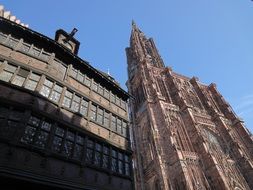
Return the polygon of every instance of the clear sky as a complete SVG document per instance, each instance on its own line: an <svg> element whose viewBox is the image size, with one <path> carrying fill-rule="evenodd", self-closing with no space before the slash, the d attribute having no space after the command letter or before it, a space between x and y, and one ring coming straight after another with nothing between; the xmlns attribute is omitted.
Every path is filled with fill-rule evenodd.
<svg viewBox="0 0 253 190"><path fill-rule="evenodd" d="M232 106L236 113L244 120L247 127L253 132L253 9L253 2L249 0L147 0L108 0L104 1L100 0L71 0L73 1L47 0L40 1L32 0L0 0L0 4L4 5L6 10L9 10L32 29L50 37L54 38L55 31L60 28L70 32L75 27L79 30L75 36L81 43L79 54L80 57L88 61L95 67L105 72L109 69L112 76L126 89L125 83L127 79L127 66L125 53L125 49L129 44L129 40L131 28L131 21L133 18L141 30L145 33L147 37L153 37L161 55L166 65L172 67L174 71L190 77L195 76L199 77L200 81L207 84L213 82L217 84L218 89L225 98Z"/></svg>

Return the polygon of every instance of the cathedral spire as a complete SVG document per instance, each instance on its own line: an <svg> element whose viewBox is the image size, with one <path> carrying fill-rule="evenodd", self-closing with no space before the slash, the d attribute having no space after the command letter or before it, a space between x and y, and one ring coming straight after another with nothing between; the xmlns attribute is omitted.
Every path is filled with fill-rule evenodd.
<svg viewBox="0 0 253 190"><path fill-rule="evenodd" d="M134 21L133 19L132 22L132 28L130 40L130 47L131 51L133 54L133 56L140 60L144 60L144 58L147 62L148 63L152 64L157 67L164 67L164 65L163 61L160 56L154 42L152 38L148 39L145 35L138 27Z"/></svg>

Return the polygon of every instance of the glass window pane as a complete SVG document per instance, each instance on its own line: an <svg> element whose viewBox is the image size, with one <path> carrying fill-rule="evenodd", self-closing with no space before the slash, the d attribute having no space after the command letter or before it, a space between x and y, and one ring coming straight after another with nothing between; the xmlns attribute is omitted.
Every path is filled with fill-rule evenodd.
<svg viewBox="0 0 253 190"><path fill-rule="evenodd" d="M61 94L59 92L55 91L53 91L50 96L49 99L57 103L59 101Z"/></svg>
<svg viewBox="0 0 253 190"><path fill-rule="evenodd" d="M77 143L83 145L84 143L84 138L81 136L77 135L76 140Z"/></svg>
<svg viewBox="0 0 253 190"><path fill-rule="evenodd" d="M40 50L34 47L35 48L30 49L30 52L28 52L34 56L39 56L40 52Z"/></svg>
<svg viewBox="0 0 253 190"><path fill-rule="evenodd" d="M50 131L51 127L51 123L49 123L45 121L43 121L41 125L41 128L47 131Z"/></svg>
<svg viewBox="0 0 253 190"><path fill-rule="evenodd" d="M84 78L84 76L81 72L80 74L80 70L77 77L77 79L78 81L83 82Z"/></svg>
<svg viewBox="0 0 253 190"><path fill-rule="evenodd" d="M105 127L109 127L109 113L105 112L104 115L104 125Z"/></svg>
<svg viewBox="0 0 253 190"><path fill-rule="evenodd" d="M33 73L30 75L30 79L34 80L35 81L39 81L40 77L41 76Z"/></svg>
<svg viewBox="0 0 253 190"><path fill-rule="evenodd" d="M66 139L71 140L69 141L74 141L74 138L75 136L73 132L67 131Z"/></svg>
<svg viewBox="0 0 253 190"><path fill-rule="evenodd" d="M17 46L18 42L16 39L11 38L7 41L7 45L13 48Z"/></svg>
<svg viewBox="0 0 253 190"><path fill-rule="evenodd" d="M25 78L17 75L18 76L15 76L12 82L12 84L19 86L22 86L25 80Z"/></svg>
<svg viewBox="0 0 253 190"><path fill-rule="evenodd" d="M115 100L115 95L113 94L111 94L111 102L115 103L116 99Z"/></svg>
<svg viewBox="0 0 253 190"><path fill-rule="evenodd" d="M89 88L91 84L91 81L86 75L85 82L85 86L86 84Z"/></svg>
<svg viewBox="0 0 253 190"><path fill-rule="evenodd" d="M82 155L83 147L77 144L76 143L74 150L73 158L79 160L80 160Z"/></svg>
<svg viewBox="0 0 253 190"><path fill-rule="evenodd" d="M35 141L34 143L36 147L37 146L41 148L45 148L48 138L49 135L48 132L43 131L39 131Z"/></svg>
<svg viewBox="0 0 253 190"><path fill-rule="evenodd" d="M129 163L125 163L125 175L129 176L130 174L130 164Z"/></svg>
<svg viewBox="0 0 253 190"><path fill-rule="evenodd" d="M29 73L29 71L22 68L20 68L18 72L18 76L19 75L25 78L28 77Z"/></svg>
<svg viewBox="0 0 253 190"><path fill-rule="evenodd" d="M123 174L123 163L124 162L120 161L118 163L118 169L120 174Z"/></svg>
<svg viewBox="0 0 253 190"><path fill-rule="evenodd" d="M13 75L14 74L6 71L2 71L4 72L0 73L0 80L7 82L9 82L11 78Z"/></svg>
<svg viewBox="0 0 253 190"><path fill-rule="evenodd" d="M112 161L111 165L112 169L111 167L112 171L116 172L117 170L117 160L115 158L112 158L111 162Z"/></svg>
<svg viewBox="0 0 253 190"><path fill-rule="evenodd" d="M108 99L109 99L109 91L105 89L104 92L104 97Z"/></svg>
<svg viewBox="0 0 253 190"><path fill-rule="evenodd" d="M93 146L94 142L92 140L88 139L87 142L87 147L92 148L93 148Z"/></svg>
<svg viewBox="0 0 253 190"><path fill-rule="evenodd" d="M60 151L62 144L62 138L60 137L54 136L52 149L54 150L52 151L59 152L60 152Z"/></svg>
<svg viewBox="0 0 253 190"><path fill-rule="evenodd" d="M86 162L91 163L92 163L93 159L93 150L88 148L86 151Z"/></svg>
<svg viewBox="0 0 253 190"><path fill-rule="evenodd" d="M105 154L109 154L109 148L106 146L104 146L103 149L103 153Z"/></svg>
<svg viewBox="0 0 253 190"><path fill-rule="evenodd" d="M72 99L73 93L67 90L65 93L65 96L71 99Z"/></svg>
<svg viewBox="0 0 253 190"><path fill-rule="evenodd" d="M96 108L97 110L96 106L92 105L91 106L91 111L90 115L91 113L90 118L95 121L96 119Z"/></svg>
<svg viewBox="0 0 253 190"><path fill-rule="evenodd" d="M46 97L48 97L50 93L50 91L51 89L45 86L43 86L40 92L40 94Z"/></svg>
<svg viewBox="0 0 253 190"><path fill-rule="evenodd" d="M119 105L120 105L120 100L117 96L116 98L116 104Z"/></svg>
<svg viewBox="0 0 253 190"><path fill-rule="evenodd" d="M103 95L104 91L104 88L101 86L99 86L98 91L99 94Z"/></svg>
<svg viewBox="0 0 253 190"><path fill-rule="evenodd" d="M125 162L129 162L130 160L128 155L125 155Z"/></svg>
<svg viewBox="0 0 253 190"><path fill-rule="evenodd" d="M80 109L80 113L85 116L87 116L88 106L88 102L86 100L82 100L81 106Z"/></svg>
<svg viewBox="0 0 253 190"><path fill-rule="evenodd" d="M70 157L72 153L73 149L73 147L74 143L70 141L66 141L64 144L63 153L66 155L64 156Z"/></svg>
<svg viewBox="0 0 253 190"><path fill-rule="evenodd" d="M56 84L54 87L54 90L60 93L62 92L62 87Z"/></svg>
<svg viewBox="0 0 253 190"><path fill-rule="evenodd" d="M77 77L77 73L78 71L74 69L72 69L71 74L72 77L75 78Z"/></svg>
<svg viewBox="0 0 253 190"><path fill-rule="evenodd" d="M31 47L27 44L22 44L21 49L21 51L26 52L28 52L30 48Z"/></svg>
<svg viewBox="0 0 253 190"><path fill-rule="evenodd" d="M65 96L63 100L63 101L62 105L68 108L70 108L71 100L72 99L70 99Z"/></svg>
<svg viewBox="0 0 253 190"><path fill-rule="evenodd" d="M100 166L101 160L101 153L96 151L95 154L94 164Z"/></svg>
<svg viewBox="0 0 253 190"><path fill-rule="evenodd" d="M102 149L102 148L101 144L97 143L96 144L95 148L97 152L98 151L101 151Z"/></svg>
<svg viewBox="0 0 253 190"><path fill-rule="evenodd" d="M118 159L123 160L123 154L119 152L118 155Z"/></svg>
<svg viewBox="0 0 253 190"><path fill-rule="evenodd" d="M113 116L111 118L111 129L114 131L116 131L116 118L117 117Z"/></svg>
<svg viewBox="0 0 253 190"><path fill-rule="evenodd" d="M117 153L116 150L112 149L112 156L116 158L117 157Z"/></svg>
<svg viewBox="0 0 253 190"><path fill-rule="evenodd" d="M36 128L28 125L25 130L25 132L22 138L21 137L21 142L28 143L26 144L31 144L33 141L36 130Z"/></svg>
<svg viewBox="0 0 253 190"><path fill-rule="evenodd" d="M98 84L97 83L93 81L92 89L95 91L99 90L98 89Z"/></svg>
<svg viewBox="0 0 253 190"><path fill-rule="evenodd" d="M1 43L5 42L6 38L7 38L6 35L5 35L1 33L0 34L0 42L3 42Z"/></svg>
<svg viewBox="0 0 253 190"><path fill-rule="evenodd" d="M73 100L71 107L71 108L74 112L78 112L79 110L79 106L80 104L74 101Z"/></svg>
<svg viewBox="0 0 253 190"><path fill-rule="evenodd" d="M26 83L25 86L25 88L33 91L35 90L38 83L35 81L29 79Z"/></svg>
<svg viewBox="0 0 253 190"><path fill-rule="evenodd" d="M127 135L127 128L123 127L122 130L122 135L126 137Z"/></svg>
<svg viewBox="0 0 253 190"><path fill-rule="evenodd" d="M109 156L105 155L103 155L103 160L102 167L104 168L108 168L109 166Z"/></svg>
<svg viewBox="0 0 253 190"><path fill-rule="evenodd" d="M65 136L64 135L64 131L65 133L64 129L57 127L56 126L55 134L61 137Z"/></svg>
<svg viewBox="0 0 253 190"><path fill-rule="evenodd" d="M15 72L17 68L17 66L15 66L8 64L6 68L4 69L7 71L12 72L10 73L15 73Z"/></svg>
<svg viewBox="0 0 253 190"><path fill-rule="evenodd" d="M46 86L52 88L53 84L53 82L52 82L47 79L45 79L44 84Z"/></svg>

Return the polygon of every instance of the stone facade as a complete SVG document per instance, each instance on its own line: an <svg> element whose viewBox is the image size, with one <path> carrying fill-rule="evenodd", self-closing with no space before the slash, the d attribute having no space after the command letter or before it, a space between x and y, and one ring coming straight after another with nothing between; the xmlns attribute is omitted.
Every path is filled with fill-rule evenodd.
<svg viewBox="0 0 253 190"><path fill-rule="evenodd" d="M163 61L158 52L152 39L147 39L133 22L130 43L130 47L126 49L129 79L127 83L129 92L134 98L130 101L132 128L133 128L134 150L135 179L136 189L141 190L195 190L199 189L228 190L234 189L247 190L253 189L253 143L249 132L233 111L231 107L224 99L217 89L215 84L206 85L201 83L196 77L190 78L173 72L171 68L165 67Z"/></svg>
<svg viewBox="0 0 253 190"><path fill-rule="evenodd" d="M0 19L0 186L12 189L22 185L27 189L72 189L126 190L133 189L133 183L131 157L132 153L130 145L128 118L128 108L127 101L129 96L112 77L94 68L87 62L77 57L79 42L73 36L69 37L67 33L62 30L57 31L55 41L14 21L12 16L6 14L0 6ZM63 39L68 37L68 41Z"/></svg>

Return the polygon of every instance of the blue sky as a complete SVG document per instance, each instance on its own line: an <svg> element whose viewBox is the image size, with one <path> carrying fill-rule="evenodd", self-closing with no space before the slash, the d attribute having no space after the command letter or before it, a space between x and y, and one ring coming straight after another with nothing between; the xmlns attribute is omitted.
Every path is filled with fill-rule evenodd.
<svg viewBox="0 0 253 190"><path fill-rule="evenodd" d="M89 1L85 0L60 1L46 0L41 1L29 0L16 1L12 0L0 0L0 4L4 5L6 10L9 10L23 22L29 25L30 28L53 38L56 30L60 28L70 32L75 27L79 30L75 36L81 43L79 54L80 57L88 61L95 67L104 71L110 70L111 75L120 82L122 87L126 89L125 84L127 77L125 49L129 44L129 40L131 28L131 21L133 18L141 30L145 33L147 37L153 37L161 55L166 65L172 67L174 71L190 77L197 76L204 84L216 83L219 91L232 106L235 111L240 117L244 119L246 126L253 132L253 26L252 22L253 18L253 2L249 0L194 0L190 1L184 0L129 0L125 1L113 0L102 1L96 0Z"/></svg>

